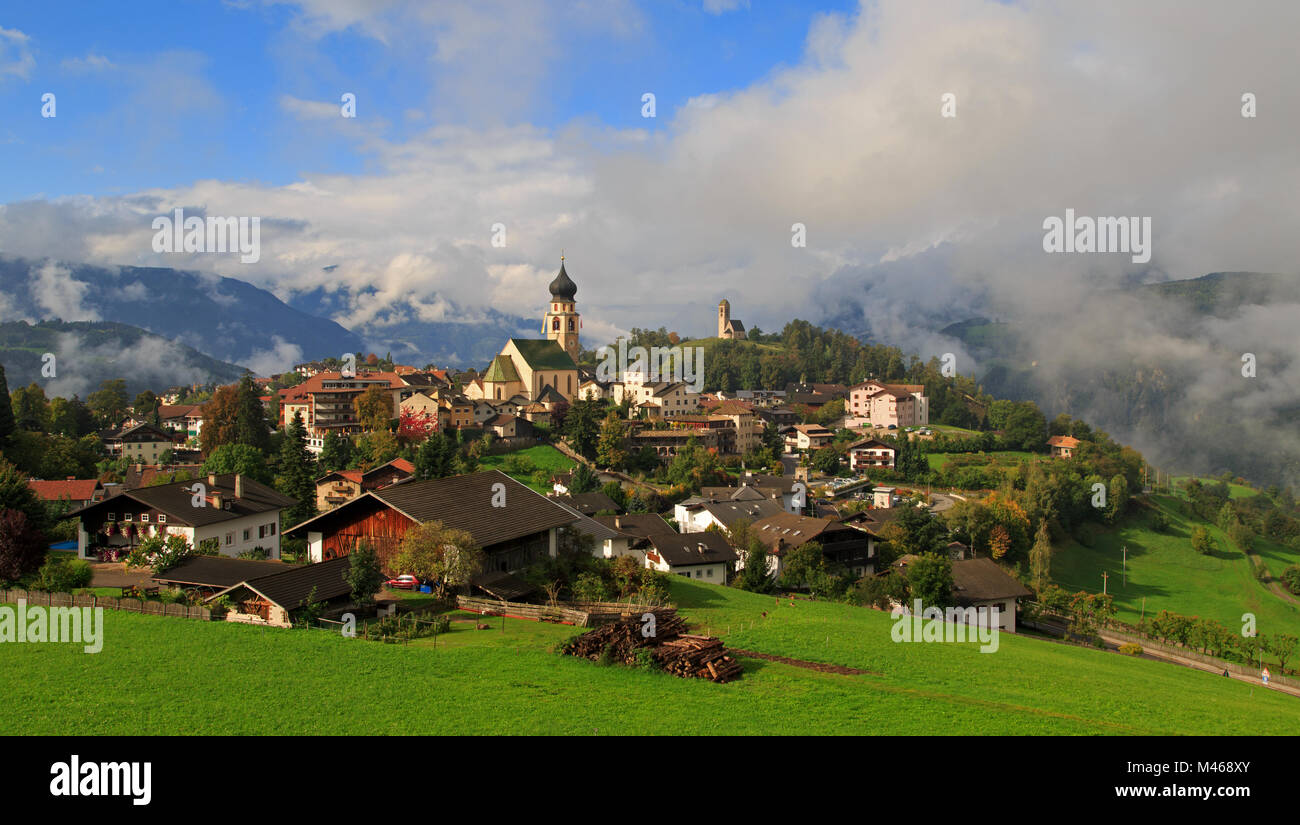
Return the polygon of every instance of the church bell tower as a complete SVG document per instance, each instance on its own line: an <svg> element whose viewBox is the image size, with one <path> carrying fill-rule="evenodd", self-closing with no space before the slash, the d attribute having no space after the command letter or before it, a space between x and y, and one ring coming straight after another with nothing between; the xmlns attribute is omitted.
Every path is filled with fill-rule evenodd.
<svg viewBox="0 0 1300 825"><path fill-rule="evenodd" d="M556 341L572 358L576 364L579 354L579 337L581 326L580 314L576 312L575 305L576 285L567 274L562 255L559 273L549 286L551 297L544 318L544 330L548 339Z"/></svg>

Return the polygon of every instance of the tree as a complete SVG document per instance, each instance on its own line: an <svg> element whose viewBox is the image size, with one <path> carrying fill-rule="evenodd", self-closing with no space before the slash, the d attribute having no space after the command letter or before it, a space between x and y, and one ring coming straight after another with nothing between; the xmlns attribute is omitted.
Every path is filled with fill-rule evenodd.
<svg viewBox="0 0 1300 825"><path fill-rule="evenodd" d="M240 399L237 386L219 386L203 408L203 424L200 435L200 445L204 454L209 455L216 449L224 445L238 443L238 423L240 408Z"/></svg>
<svg viewBox="0 0 1300 825"><path fill-rule="evenodd" d="M160 401L153 391L147 389L137 394L132 405L135 415L139 417L145 417L150 416L157 411L160 405Z"/></svg>
<svg viewBox="0 0 1300 825"><path fill-rule="evenodd" d="M101 382L100 389L88 396L87 403L90 409L94 413L101 423L108 425L116 425L125 414L128 406L125 379L112 379Z"/></svg>
<svg viewBox="0 0 1300 825"><path fill-rule="evenodd" d="M817 570L826 563L822 546L819 542L807 542L786 552L782 569L781 586L793 589L799 589L810 585L815 576Z"/></svg>
<svg viewBox="0 0 1300 825"><path fill-rule="evenodd" d="M236 436L237 443L254 447L265 453L269 446L271 428L267 420L266 411L251 377L246 373L241 379L237 391Z"/></svg>
<svg viewBox="0 0 1300 825"><path fill-rule="evenodd" d="M279 462L280 475L276 482L278 490L298 502L288 510L289 523L297 524L316 515L315 459L307 447L306 431L300 412L296 412L280 445Z"/></svg>
<svg viewBox="0 0 1300 825"><path fill-rule="evenodd" d="M1041 592L1050 581L1050 571L1052 547L1051 540L1046 521L1041 521L1037 531L1034 544L1030 552L1030 558L1031 578L1035 592Z"/></svg>
<svg viewBox="0 0 1300 825"><path fill-rule="evenodd" d="M1280 669L1285 671L1287 660L1294 655L1300 640L1295 635L1285 634L1274 634L1266 638L1265 644L1269 652L1278 657Z"/></svg>
<svg viewBox="0 0 1300 825"><path fill-rule="evenodd" d="M463 586L482 570L486 559L484 552L476 545L468 532L444 526L441 521L430 521L409 529L401 541L394 564L401 573L414 575L424 580L436 582L440 596L445 594L448 588Z"/></svg>
<svg viewBox="0 0 1300 825"><path fill-rule="evenodd" d="M20 580L39 569L46 555L47 543L45 536L28 518L22 510L6 508L0 511L0 582Z"/></svg>
<svg viewBox="0 0 1300 825"><path fill-rule="evenodd" d="M425 409L415 410L404 408L400 410L397 437L403 443L423 442L437 431L437 420L435 415Z"/></svg>
<svg viewBox="0 0 1300 825"><path fill-rule="evenodd" d="M1116 474L1109 483L1106 518L1109 523L1115 523L1123 514L1128 504L1129 496L1127 479L1122 474Z"/></svg>
<svg viewBox="0 0 1300 825"><path fill-rule="evenodd" d="M955 603L952 595L953 583L951 569L951 559L945 555L937 554L927 554L916 559L907 566L907 578L911 599L920 599L923 607L947 608Z"/></svg>
<svg viewBox="0 0 1300 825"><path fill-rule="evenodd" d="M909 554L920 554L942 552L948 542L947 530L941 522L920 508L904 506L896 519L889 522L881 531L881 536L887 540L898 555Z"/></svg>
<svg viewBox="0 0 1300 825"><path fill-rule="evenodd" d="M342 434L337 430L331 429L326 434L318 461L319 469L326 473L345 469L351 464L354 457L354 446L350 438Z"/></svg>
<svg viewBox="0 0 1300 825"><path fill-rule="evenodd" d="M1194 550L1201 555L1209 555L1214 551L1215 543L1207 528L1198 525L1193 530L1191 537L1191 543Z"/></svg>
<svg viewBox="0 0 1300 825"><path fill-rule="evenodd" d="M383 387L376 385L369 387L355 399L354 406L358 419L365 430L387 430L392 417L392 397L390 391Z"/></svg>
<svg viewBox="0 0 1300 825"><path fill-rule="evenodd" d="M1007 554L1011 545L1011 538L1006 528L1002 524L997 524L991 529L989 537L989 545L991 554L994 559L1003 559Z"/></svg>
<svg viewBox="0 0 1300 825"><path fill-rule="evenodd" d="M601 426L597 444L596 459L600 464L612 469L621 469L626 466L628 458L623 424L612 410L605 418Z"/></svg>
<svg viewBox="0 0 1300 825"><path fill-rule="evenodd" d="M0 457L0 510L18 510L24 513L29 524L43 534L48 529L47 512L44 502L39 499L27 483L27 475L19 471L17 467Z"/></svg>
<svg viewBox="0 0 1300 825"><path fill-rule="evenodd" d="M594 399L574 401L563 420L562 433L567 439L573 450L588 459L594 459L602 421L601 411L604 402Z"/></svg>
<svg viewBox="0 0 1300 825"><path fill-rule="evenodd" d="M349 555L349 569L346 579L351 589L351 597L358 605L368 605L374 601L374 597L382 587L385 579L377 553L369 542L361 541Z"/></svg>
<svg viewBox="0 0 1300 825"><path fill-rule="evenodd" d="M43 388L33 381L29 386L15 390L11 395L12 410L17 426L22 429L33 432L46 432L48 425L48 402Z"/></svg>
<svg viewBox="0 0 1300 825"><path fill-rule="evenodd" d="M834 446L826 446L815 451L810 462L813 469L825 475L835 475L839 470L841 462L840 452Z"/></svg>
<svg viewBox="0 0 1300 825"><path fill-rule="evenodd" d="M12 435L16 428L11 399L3 366L0 363L0 448L7 446Z"/></svg>
<svg viewBox="0 0 1300 825"><path fill-rule="evenodd" d="M264 454L253 446L242 444L226 444L219 447L210 454L202 466L203 473L228 474L239 474L257 481L268 484L272 481L270 472Z"/></svg>
<svg viewBox="0 0 1300 825"><path fill-rule="evenodd" d="M570 495L593 492L599 488L599 479L587 464L580 462L575 467L566 486Z"/></svg>
<svg viewBox="0 0 1300 825"><path fill-rule="evenodd" d="M416 477L420 480L443 478L451 474L452 461L455 451L454 446L442 432L433 431L417 450L414 463Z"/></svg>

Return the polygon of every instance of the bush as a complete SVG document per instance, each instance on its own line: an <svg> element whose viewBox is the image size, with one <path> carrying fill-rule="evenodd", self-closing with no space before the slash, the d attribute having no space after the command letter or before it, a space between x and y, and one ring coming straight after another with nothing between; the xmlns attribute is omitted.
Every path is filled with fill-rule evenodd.
<svg viewBox="0 0 1300 825"><path fill-rule="evenodd" d="M1120 653L1132 656L1137 656L1142 654L1143 650L1141 646L1135 643L1130 642L1120 645L1118 649Z"/></svg>
<svg viewBox="0 0 1300 825"><path fill-rule="evenodd" d="M651 648L640 648L635 655L635 667L642 670L649 671L658 671L662 669L658 661L654 657Z"/></svg>
<svg viewBox="0 0 1300 825"><path fill-rule="evenodd" d="M1293 594L1300 595L1300 565L1292 565L1283 572L1281 579L1284 586Z"/></svg>
<svg viewBox="0 0 1300 825"><path fill-rule="evenodd" d="M261 546L257 546L252 549L239 554L239 558L243 559L260 560L268 560L270 557L270 550Z"/></svg>
<svg viewBox="0 0 1300 825"><path fill-rule="evenodd" d="M1151 526L1153 530L1163 533L1169 529L1171 523L1169 517L1161 510L1158 509L1153 512L1151 520Z"/></svg>
<svg viewBox="0 0 1300 825"><path fill-rule="evenodd" d="M89 585L93 576L93 572L88 562L80 559L67 561L51 558L37 572L36 588L48 592L69 592Z"/></svg>

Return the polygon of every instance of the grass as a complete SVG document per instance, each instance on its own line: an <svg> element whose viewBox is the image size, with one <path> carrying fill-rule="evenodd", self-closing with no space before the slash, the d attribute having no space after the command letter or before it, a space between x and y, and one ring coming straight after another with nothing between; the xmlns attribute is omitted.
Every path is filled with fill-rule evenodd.
<svg viewBox="0 0 1300 825"><path fill-rule="evenodd" d="M479 461L482 470L497 469L505 472L503 465L507 458L514 456L526 459L533 465L533 469L523 474L509 474L514 478L538 492L545 494L551 491L550 485L540 486L533 483L532 474L536 469L542 469L552 474L569 471L575 466L575 462L550 445L539 445L516 451L483 457Z"/></svg>
<svg viewBox="0 0 1300 825"><path fill-rule="evenodd" d="M1214 619L1234 630L1241 628L1243 613L1255 613L1261 634L1284 632L1300 635L1300 606L1283 601L1256 580L1250 560L1214 525L1202 523L1192 515L1186 501L1173 496L1153 495L1148 499L1171 519L1169 530L1160 533L1153 528L1151 511L1139 510L1118 527L1098 532L1091 548L1072 541L1056 548L1052 562L1052 579L1067 590L1102 591L1102 571L1110 573L1107 590L1114 597L1118 618L1135 623L1143 613L1143 598L1147 618L1165 608L1178 614ZM1285 559L1296 559L1296 552L1270 542L1260 542L1260 552L1277 574L1286 566ZM1200 555L1192 549L1190 539L1192 528L1204 524L1219 544L1212 555ZM1127 585L1122 582L1122 548L1128 546Z"/></svg>
<svg viewBox="0 0 1300 825"><path fill-rule="evenodd" d="M1246 485L1228 482L1229 493L1229 497L1234 499L1245 498L1260 494L1260 491ZM1179 488L1191 478L1190 476L1173 476L1171 482L1175 488ZM1218 480L1211 478L1199 477L1203 484L1216 484Z"/></svg>
<svg viewBox="0 0 1300 825"><path fill-rule="evenodd" d="M0 665L6 697L0 722L9 734L595 734L1232 734L1291 733L1300 727L1300 700L1190 669L1004 634L997 653L979 653L977 644L896 644L890 640L891 618L882 612L829 603L795 602L677 579L672 596L693 626L723 636L730 647L872 670L878 675L835 675L742 656L745 677L726 686L560 656L552 649L577 629L517 620L486 619L488 631L457 621L448 635L407 645L390 645L345 638L328 631L284 630L105 611L104 651L87 656L77 646L0 644Z"/></svg>
<svg viewBox="0 0 1300 825"><path fill-rule="evenodd" d="M1043 458L1041 455L1025 451L996 451L982 454L989 460L973 466L982 466L991 465L1000 467L1013 468L1023 459ZM949 462L953 456L982 455L966 453L926 453L926 458L931 470L938 471L943 469Z"/></svg>

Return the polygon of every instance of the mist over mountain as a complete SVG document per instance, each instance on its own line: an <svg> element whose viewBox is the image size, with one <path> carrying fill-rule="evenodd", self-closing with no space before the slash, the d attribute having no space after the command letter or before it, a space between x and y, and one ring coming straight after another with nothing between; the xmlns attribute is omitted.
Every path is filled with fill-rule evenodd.
<svg viewBox="0 0 1300 825"><path fill-rule="evenodd" d="M134 326L111 322L79 322L43 321L33 325L23 321L0 322L0 362L5 368L7 382L11 390L35 382L45 390L47 397L79 395L84 399L106 379L124 378L130 397L147 388L159 392L169 387L214 383L232 383L245 373L244 368L217 360L183 344L153 334ZM49 362L54 375L43 374L42 369ZM53 354L51 362L45 354Z"/></svg>
<svg viewBox="0 0 1300 825"><path fill-rule="evenodd" d="M1183 472L1216 473L1228 470L1259 482L1295 484L1300 478L1300 407L1295 390L1300 381L1300 276L1247 272L1219 272L1192 279L1091 290L1062 288L1055 299L1020 305L1008 291L964 292L959 301L947 301L913 280L911 293L929 309L920 313L884 279L865 286L864 298L839 308L824 321L870 340L883 340L920 351L927 358L947 351L957 354L959 372L974 375L995 397L1033 399L1051 416L1063 412L1085 419L1140 449L1158 466ZM953 323L935 325L945 306Z"/></svg>
<svg viewBox="0 0 1300 825"><path fill-rule="evenodd" d="M103 266L46 259L37 260L0 256L0 321L58 319L65 321L115 321L131 324L221 360L237 363L261 374L289 370L296 361L362 350L362 339L337 323L294 309L269 292L233 278L160 267Z"/></svg>

